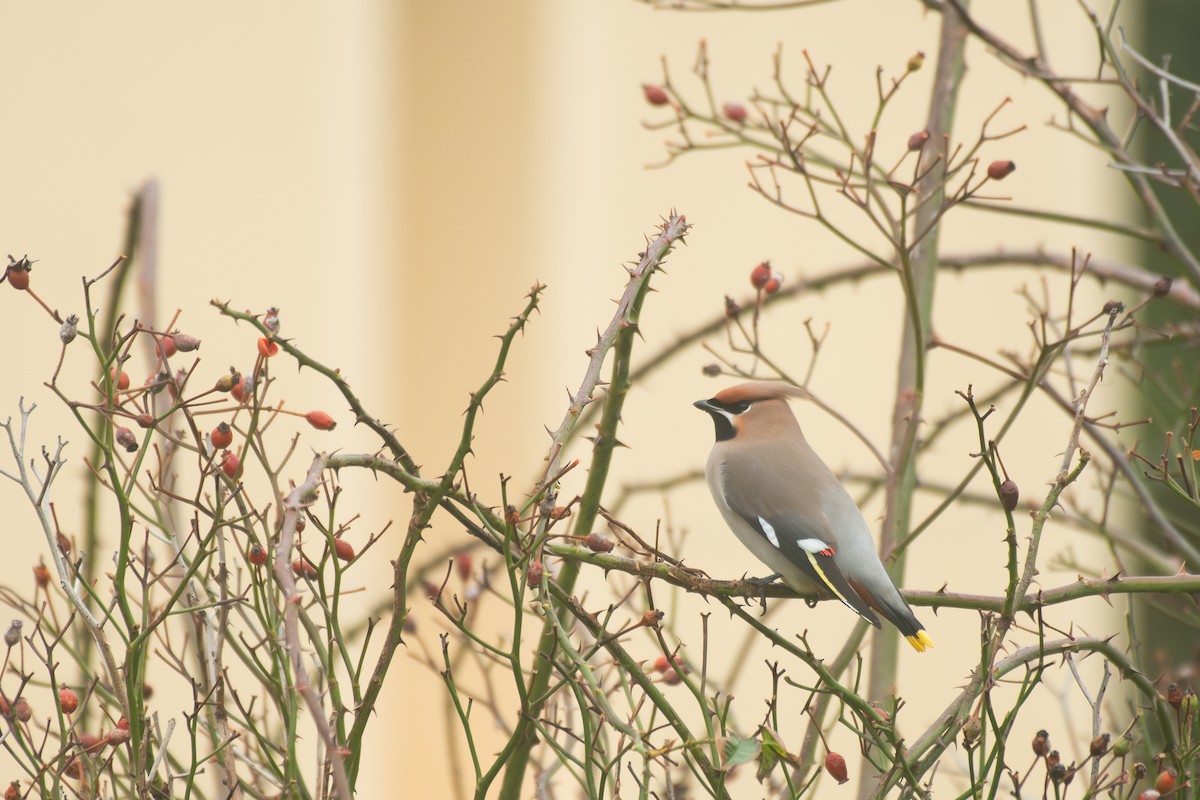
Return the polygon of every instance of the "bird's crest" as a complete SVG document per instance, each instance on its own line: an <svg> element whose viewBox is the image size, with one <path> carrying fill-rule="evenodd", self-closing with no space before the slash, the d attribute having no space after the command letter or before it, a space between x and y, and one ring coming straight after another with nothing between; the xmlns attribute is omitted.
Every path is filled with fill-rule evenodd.
<svg viewBox="0 0 1200 800"><path fill-rule="evenodd" d="M713 399L724 404L735 404L741 402L751 402L770 399L782 399L789 398L808 399L811 395L804 389L779 381L752 381L729 387L714 395Z"/></svg>

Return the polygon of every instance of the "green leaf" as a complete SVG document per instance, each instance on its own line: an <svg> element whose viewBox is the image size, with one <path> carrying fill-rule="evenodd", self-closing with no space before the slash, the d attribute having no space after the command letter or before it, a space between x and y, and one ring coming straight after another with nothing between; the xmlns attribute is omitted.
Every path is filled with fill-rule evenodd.
<svg viewBox="0 0 1200 800"><path fill-rule="evenodd" d="M722 756L722 771L728 771L740 765L748 763L758 756L761 750L760 743L753 737L742 738L735 735L719 738Z"/></svg>

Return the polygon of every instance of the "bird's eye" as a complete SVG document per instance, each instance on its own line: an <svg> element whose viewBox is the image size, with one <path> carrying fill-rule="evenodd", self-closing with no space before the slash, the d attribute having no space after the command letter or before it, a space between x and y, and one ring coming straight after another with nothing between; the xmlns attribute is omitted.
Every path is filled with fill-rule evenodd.
<svg viewBox="0 0 1200 800"><path fill-rule="evenodd" d="M733 406L731 410L738 415L745 413L751 407L751 403L747 401L742 401Z"/></svg>

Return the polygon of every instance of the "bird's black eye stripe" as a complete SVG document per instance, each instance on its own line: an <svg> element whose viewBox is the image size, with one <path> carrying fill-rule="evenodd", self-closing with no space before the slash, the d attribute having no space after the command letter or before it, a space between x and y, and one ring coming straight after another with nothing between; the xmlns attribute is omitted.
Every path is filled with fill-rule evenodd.
<svg viewBox="0 0 1200 800"><path fill-rule="evenodd" d="M752 404L748 401L743 401L734 403L730 402L721 402L714 399L710 401L713 405L718 407L725 411L734 415L739 415L746 412Z"/></svg>

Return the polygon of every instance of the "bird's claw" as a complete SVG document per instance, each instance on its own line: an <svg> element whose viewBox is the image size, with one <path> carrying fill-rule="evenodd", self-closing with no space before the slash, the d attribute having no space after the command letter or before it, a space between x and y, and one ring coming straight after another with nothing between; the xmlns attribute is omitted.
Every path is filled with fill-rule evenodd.
<svg viewBox="0 0 1200 800"><path fill-rule="evenodd" d="M759 588L759 599L765 616L767 608L767 596L766 592L767 588L775 583L775 581L782 577L780 573L774 573L766 577L758 578L747 577L743 579L745 582Z"/></svg>

